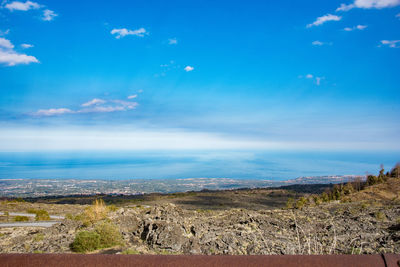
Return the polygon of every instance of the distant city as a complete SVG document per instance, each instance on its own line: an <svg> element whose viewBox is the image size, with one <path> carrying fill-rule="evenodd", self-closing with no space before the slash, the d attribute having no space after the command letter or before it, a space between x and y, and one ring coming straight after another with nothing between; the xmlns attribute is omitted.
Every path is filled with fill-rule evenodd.
<svg viewBox="0 0 400 267"><path fill-rule="evenodd" d="M54 196L77 195L109 194L122 195L133 195L149 193L168 193L206 190L221 190L245 188L278 187L277 186L296 184L319 184L342 183L359 178L364 179L364 176L348 175L343 175L339 176L326 176L300 177L295 179L283 181L261 180L252 180L221 178L197 178L175 179L157 179L151 180L145 179L123 180L88 180L66 179L0 179L0 197L35 197Z"/></svg>

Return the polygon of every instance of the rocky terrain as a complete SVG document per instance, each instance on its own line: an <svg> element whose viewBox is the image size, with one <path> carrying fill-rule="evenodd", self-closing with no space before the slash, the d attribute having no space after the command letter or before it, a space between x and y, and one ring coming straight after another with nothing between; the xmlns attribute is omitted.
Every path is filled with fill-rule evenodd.
<svg viewBox="0 0 400 267"><path fill-rule="evenodd" d="M90 253L163 254L298 254L350 254L373 253L400 253L400 181L393 179L385 184L381 184L353 194L342 201L334 201L323 203L317 206L312 205L299 209L272 208L268 209L249 209L224 207L223 209L186 209L181 206L163 201L149 206L126 204L109 210L101 220L115 224L122 236L122 242L116 246L96 250ZM79 231L94 229L94 225L88 224L76 216L69 215L61 222L49 228L0 228L0 252L72 253L71 245ZM89 206L67 205L69 211L78 214ZM42 208L53 205L40 203ZM65 205L59 204L59 211ZM3 202L2 207L9 205ZM37 203L24 205L40 205Z"/></svg>

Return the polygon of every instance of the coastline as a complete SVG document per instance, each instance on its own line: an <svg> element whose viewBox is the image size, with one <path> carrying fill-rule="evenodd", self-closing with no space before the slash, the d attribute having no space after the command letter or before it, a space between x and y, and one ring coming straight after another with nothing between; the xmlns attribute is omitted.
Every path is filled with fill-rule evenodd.
<svg viewBox="0 0 400 267"><path fill-rule="evenodd" d="M281 186L298 185L333 184L344 183L357 179L363 180L365 176L357 175L332 175L328 176L299 177L295 179L283 180L256 180L242 179L220 178L197 178L175 179L137 179L115 180L93 179L86 180L76 179L0 179L0 197L20 197L24 198L29 197L42 197L76 195L95 195L99 194L112 195L141 195L155 193L163 194L187 192L198 192L204 190L233 190L263 188L272 188Z"/></svg>

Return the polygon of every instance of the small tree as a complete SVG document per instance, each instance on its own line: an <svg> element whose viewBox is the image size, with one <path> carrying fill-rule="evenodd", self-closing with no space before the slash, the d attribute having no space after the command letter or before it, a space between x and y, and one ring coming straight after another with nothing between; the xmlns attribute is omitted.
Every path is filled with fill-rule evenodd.
<svg viewBox="0 0 400 267"><path fill-rule="evenodd" d="M391 177L396 178L400 178L400 163L397 163L393 169L391 170L390 175Z"/></svg>
<svg viewBox="0 0 400 267"><path fill-rule="evenodd" d="M322 202L321 196L320 198L318 195L314 195L313 198L315 205L317 205L317 206L321 204Z"/></svg>
<svg viewBox="0 0 400 267"><path fill-rule="evenodd" d="M329 196L327 192L323 192L321 197L323 202L328 202L330 200Z"/></svg>
<svg viewBox="0 0 400 267"><path fill-rule="evenodd" d="M370 186L378 183L378 177L377 177L373 175L368 175L367 179L367 183L369 187Z"/></svg>
<svg viewBox="0 0 400 267"><path fill-rule="evenodd" d="M352 183L348 182L343 188L343 191L345 195L349 195L350 194L354 191L354 187L353 187Z"/></svg>
<svg viewBox="0 0 400 267"><path fill-rule="evenodd" d="M356 191L360 191L361 189L361 183L362 185L361 181L361 177L359 176L358 176L354 178L353 182L352 182L354 186L353 186Z"/></svg>

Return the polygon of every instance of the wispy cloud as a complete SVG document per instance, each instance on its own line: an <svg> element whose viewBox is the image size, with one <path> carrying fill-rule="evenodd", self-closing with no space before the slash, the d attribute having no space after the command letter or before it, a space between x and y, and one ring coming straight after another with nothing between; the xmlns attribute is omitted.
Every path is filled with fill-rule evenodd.
<svg viewBox="0 0 400 267"><path fill-rule="evenodd" d="M178 44L178 40L176 38L172 38L168 40L168 44L170 45L174 45Z"/></svg>
<svg viewBox="0 0 400 267"><path fill-rule="evenodd" d="M134 99L137 98L138 95L136 94L132 95L130 95L126 98L130 99Z"/></svg>
<svg viewBox="0 0 400 267"><path fill-rule="evenodd" d="M312 44L312 45L316 46L320 46L324 45L324 43L320 41L316 40L317 41L313 41Z"/></svg>
<svg viewBox="0 0 400 267"><path fill-rule="evenodd" d="M51 21L57 16L59 15L57 14L53 11L48 9L45 9L43 12L42 20L47 21Z"/></svg>
<svg viewBox="0 0 400 267"><path fill-rule="evenodd" d="M315 41L314 42L313 40L312 45L316 46L331 45L332 45L332 42L324 42L317 40Z"/></svg>
<svg viewBox="0 0 400 267"><path fill-rule="evenodd" d="M126 109L122 106L96 106L94 107L89 108L85 109L82 109L75 112L76 113L106 113L118 111L125 111Z"/></svg>
<svg viewBox="0 0 400 267"><path fill-rule="evenodd" d="M96 105L102 104L106 103L106 101L101 99L95 98L87 102L82 104L82 105L80 106L85 107Z"/></svg>
<svg viewBox="0 0 400 267"><path fill-rule="evenodd" d="M400 40L382 40L381 43L380 47L381 46L387 46L391 48L399 48L400 46L397 45L400 43Z"/></svg>
<svg viewBox="0 0 400 267"><path fill-rule="evenodd" d="M8 66L14 66L20 64L38 63L39 61L33 56L31 56L14 51L14 45L9 40L4 38L0 38L0 64L4 64Z"/></svg>
<svg viewBox="0 0 400 267"><path fill-rule="evenodd" d="M119 38L124 37L128 35L132 35L140 37L145 37L143 36L148 35L148 33L144 28L140 28L135 30L131 30L124 28L120 28L122 29L113 29L111 32L112 35L116 34L116 39L121 39Z"/></svg>
<svg viewBox="0 0 400 267"><path fill-rule="evenodd" d="M8 29L4 31L0 30L0 36L4 36L8 34L10 31L10 29Z"/></svg>
<svg viewBox="0 0 400 267"><path fill-rule="evenodd" d="M112 100L109 102L115 103L126 109L128 109L128 110L136 108L138 104L137 102L133 102L122 100Z"/></svg>
<svg viewBox="0 0 400 267"><path fill-rule="evenodd" d="M396 16L396 17L400 19L400 14L399 12Z"/></svg>
<svg viewBox="0 0 400 267"><path fill-rule="evenodd" d="M189 66L187 66L183 69L187 72L193 71L194 69L194 67L187 65Z"/></svg>
<svg viewBox="0 0 400 267"><path fill-rule="evenodd" d="M13 2L6 4L4 7L9 10L12 11L16 10L21 11L27 11L33 9L40 9L42 6L39 4L35 2L30 1L22 2L17 1L13 1Z"/></svg>
<svg viewBox="0 0 400 267"><path fill-rule="evenodd" d="M319 77L312 74L306 74L305 76L301 75L297 76L300 78L304 78L303 77L307 79L309 79L315 81L315 83L318 87L320 85L322 80L326 78L324 77Z"/></svg>
<svg viewBox="0 0 400 267"><path fill-rule="evenodd" d="M74 113L73 111L67 108L54 108L50 109L41 109L36 112L36 115L43 116L51 116L63 114Z"/></svg>
<svg viewBox="0 0 400 267"><path fill-rule="evenodd" d="M134 109L138 106L138 102L133 102L122 100L106 100L95 98L91 100L80 105L83 108L79 108L74 110L66 108L62 108L40 109L30 115L37 116L52 116L68 114L76 114L99 113L108 113L122 111L126 111Z"/></svg>
<svg viewBox="0 0 400 267"><path fill-rule="evenodd" d="M330 14L326 14L326 15L319 17L312 23L307 25L307 29L308 28L315 26L318 26L323 24L329 21L340 21L342 17L340 16Z"/></svg>
<svg viewBox="0 0 400 267"><path fill-rule="evenodd" d="M359 30L363 30L367 28L369 26L365 25L356 25L358 26L348 27L344 28L344 31L350 31Z"/></svg>
<svg viewBox="0 0 400 267"><path fill-rule="evenodd" d="M354 9L354 5L352 4L341 4L336 10L336 12L343 11L348 11L352 9L353 7Z"/></svg>
<svg viewBox="0 0 400 267"><path fill-rule="evenodd" d="M35 46L31 44L21 44L21 47L25 49L31 48Z"/></svg>
<svg viewBox="0 0 400 267"><path fill-rule="evenodd" d="M378 9L394 7L400 5L400 0L355 0L353 3L349 4L342 4L335 10L338 11L348 11L354 8L373 9Z"/></svg>

